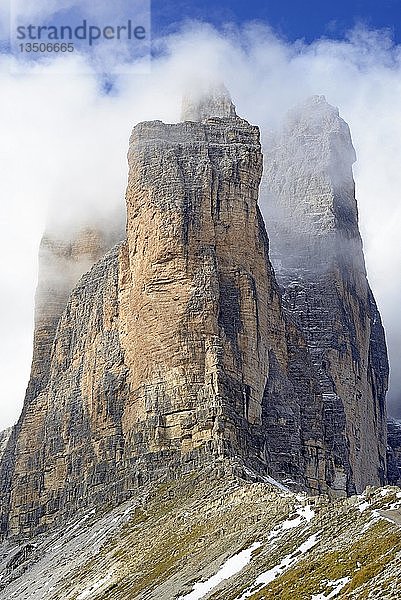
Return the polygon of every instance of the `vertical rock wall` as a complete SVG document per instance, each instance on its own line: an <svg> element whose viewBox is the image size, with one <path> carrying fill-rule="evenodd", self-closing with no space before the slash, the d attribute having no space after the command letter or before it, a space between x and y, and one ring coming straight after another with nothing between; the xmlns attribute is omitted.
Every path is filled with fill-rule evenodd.
<svg viewBox="0 0 401 600"><path fill-rule="evenodd" d="M269 242L257 201L262 170L262 158L258 128L237 117L230 99L214 97L184 106L184 117L194 119L170 126L158 121L137 124L130 139L127 202L127 239L106 252L111 242L92 230L65 244L45 238L42 244L32 373L23 413L8 442L0 466L1 527L4 535L29 535L65 521L81 507L114 505L134 494L143 483L173 478L206 465L241 465L245 472L271 475L297 488L320 492L346 493L382 479L384 434L383 427L387 366L383 330L365 276L351 172L353 152L346 126L327 104L314 100L301 119L296 113L279 144L270 147L265 161L269 224L273 242L273 255L284 295L282 299L269 258Z"/></svg>
<svg viewBox="0 0 401 600"><path fill-rule="evenodd" d="M286 352L278 295L274 289L265 246L259 234L257 199L262 162L258 130L237 117L171 125L155 122L142 124L135 128L130 145L130 174L127 195L130 286L127 307L126 329L122 332L126 359L131 375L131 407L127 407L127 427L130 427L129 411L143 419L159 417L157 446L175 447L186 451L209 441L220 454L225 444L238 445L238 438L245 433L234 421L240 414L248 424L261 425L262 398L269 371L269 346L276 344L284 361Z"/></svg>
<svg viewBox="0 0 401 600"><path fill-rule="evenodd" d="M123 232L113 235L94 228L78 226L74 233L63 235L59 234L45 233L41 241L39 252L39 265L38 284L35 299L35 319L32 366L30 379L27 392L27 401L36 396L47 385L49 374L51 349L59 320L66 306L71 291L83 273L87 272L91 266L101 258L111 246L123 237Z"/></svg>
<svg viewBox="0 0 401 600"><path fill-rule="evenodd" d="M61 317L66 309L71 291L85 272L104 255L109 248L125 235L116 222L106 232L99 227L90 227L77 224L75 230L55 233L47 232L42 238L39 253L39 265L38 284L35 299L35 315L33 353L30 379L27 388L21 417L8 436L3 451L3 456L0 466L0 496L2 501L1 522L2 530L29 530L32 524L38 521L37 501L33 504L32 500L42 493L46 465L42 455L48 451L48 434L52 427L57 427L57 421L53 422L54 414L49 410L48 395L52 376L56 376L56 384L63 399L58 411L62 418L69 418L60 411L65 402L75 409L71 392L71 382L66 389L61 383L61 373L55 371L52 353L57 331ZM18 518L12 515L12 506L16 507ZM46 430L46 419L50 421L49 430ZM51 470L54 465L48 465L46 469ZM27 506L31 506L31 510L25 511ZM74 323L75 328L80 323Z"/></svg>
<svg viewBox="0 0 401 600"><path fill-rule="evenodd" d="M266 143L263 202L271 247L271 257L283 295L283 306L304 334L323 394L324 406L325 439L327 450L327 479L331 488L338 493L350 493L363 490L366 485L383 483L385 478L386 423L385 394L387 389L388 367L383 327L367 279L359 230L352 169L355 156L348 127L338 114L338 110L329 105L323 97L314 97L290 113L282 131Z"/></svg>
<svg viewBox="0 0 401 600"><path fill-rule="evenodd" d="M396 485L401 486L401 422L398 420L390 419L388 422L388 446L387 450L388 478L388 483L391 485Z"/></svg>

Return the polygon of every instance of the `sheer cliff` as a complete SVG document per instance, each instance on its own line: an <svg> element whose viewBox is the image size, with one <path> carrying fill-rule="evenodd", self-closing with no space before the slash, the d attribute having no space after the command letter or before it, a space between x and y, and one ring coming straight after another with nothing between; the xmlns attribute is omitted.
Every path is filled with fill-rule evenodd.
<svg viewBox="0 0 401 600"><path fill-rule="evenodd" d="M401 422L398 420L390 419L388 423L388 445L387 452L388 474L388 482L393 485L401 485Z"/></svg>
<svg viewBox="0 0 401 600"><path fill-rule="evenodd" d="M116 226L110 226L108 231L97 228L77 224L72 231L63 235L49 231L44 234L41 241L39 252L39 265L38 284L35 301L35 320L32 364L29 385L26 395L26 401L37 396L41 390L45 388L48 382L51 350L59 320L67 304L70 293L80 278L94 264L118 241L124 238L124 233Z"/></svg>
<svg viewBox="0 0 401 600"><path fill-rule="evenodd" d="M8 519L11 497L11 490L21 464L26 479L22 478L22 494L28 497L30 483L35 486L45 478L45 473L40 471L39 455L45 441L43 431L45 415L47 408L47 391L52 377L57 376L52 366L52 350L60 318L67 306L70 293L82 275L118 240L125 237L117 219L105 231L100 227L90 227L78 221L68 232L48 231L43 236L39 251L39 274L35 302L35 316L33 354L30 379L27 387L22 414L17 424L2 437L2 460L0 464L0 491L2 502L1 518L3 530L8 530ZM66 391L61 385L60 393L69 395L70 389Z"/></svg>
<svg viewBox="0 0 401 600"><path fill-rule="evenodd" d="M347 177L336 200L340 206L332 224L331 164L321 166L325 174L315 189L305 177L305 165L320 158L315 147L292 166L270 148L265 159L271 211L267 217L281 292L269 259L269 242L258 204L259 186L263 171L259 129L237 116L231 100L203 97L185 104L181 124L165 124L160 121L140 123L132 132L128 154L129 176L126 197L127 216L126 239L111 247L120 238L86 231L83 244L71 240L64 244L45 238L42 244L40 276L36 301L35 344L31 377L21 418L8 439L0 467L2 535L31 535L66 522L80 509L114 506L138 494L150 482L169 481L209 465L223 474L273 476L295 488L315 493L344 494L382 480L385 466L384 400L387 366L382 328L365 275L353 193L350 155L339 153ZM281 180L283 172L291 190L297 167L296 183L303 189L303 223L291 213L296 204ZM320 220L321 239L307 223L315 218L314 203L322 207L326 220ZM280 249L277 242L290 243L293 229L295 250L277 260ZM281 225L275 217L278 208L286 215L285 233L275 234ZM315 121L312 109L306 129L325 125ZM344 216L340 240L336 225ZM307 271L307 286L299 275Z"/></svg>
<svg viewBox="0 0 401 600"><path fill-rule="evenodd" d="M338 110L327 103L324 97L316 96L290 112L281 131L267 140L265 151L265 167L263 201L271 245L271 257L282 292L284 309L303 333L317 374L323 395L327 477L330 487L348 493L361 492L367 484L383 484L386 476L386 417L385 398L388 381L388 366L384 330L367 278L359 229L352 166L356 158L348 126L339 116Z"/></svg>

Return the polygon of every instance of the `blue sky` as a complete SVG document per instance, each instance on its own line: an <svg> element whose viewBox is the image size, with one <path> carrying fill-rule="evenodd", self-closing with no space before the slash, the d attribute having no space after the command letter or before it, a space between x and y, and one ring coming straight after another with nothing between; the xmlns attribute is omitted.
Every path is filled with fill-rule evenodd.
<svg viewBox="0 0 401 600"><path fill-rule="evenodd" d="M396 42L401 42L401 0L338 0L334 3L323 0L226 0L197 2L193 0L153 0L152 5L152 21L153 35L157 36L172 29L183 19L200 19L210 22L219 27L228 22L240 23L255 19L267 22L281 35L290 41L301 38L308 42L323 36L340 39L344 37L347 31L356 25L362 23L370 28L386 28L391 30Z"/></svg>
<svg viewBox="0 0 401 600"><path fill-rule="evenodd" d="M334 3L323 0L203 0L151 0L152 36L154 40L179 29L184 21L193 20L205 21L221 29L228 23L242 24L254 20L269 24L280 37L289 42L300 39L308 43L320 38L343 39L347 37L347 33L357 25L362 25L368 29L387 29L395 43L401 44L401 0L338 0ZM56 7L67 23L74 21L77 6L93 16L98 11L100 15L106 10L114 19L127 18L143 20L138 14L148 3L144 0L115 0L112 4L105 0L97 0L96 5L90 0L62 0L58 3L51 0L13 0L12 6L14 11L30 22L44 24L38 14L47 7L50 16ZM0 37L4 37L5 27L9 20L7 13L8 2L4 2L0 7ZM29 14L36 11L36 18L31 22L26 6Z"/></svg>

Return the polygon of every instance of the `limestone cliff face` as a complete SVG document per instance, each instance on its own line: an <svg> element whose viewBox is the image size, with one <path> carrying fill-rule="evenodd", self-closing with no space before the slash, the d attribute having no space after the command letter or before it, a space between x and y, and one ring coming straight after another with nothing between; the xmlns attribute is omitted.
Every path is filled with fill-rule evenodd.
<svg viewBox="0 0 401 600"><path fill-rule="evenodd" d="M237 116L229 98L214 98L184 107L184 122L170 126L158 121L137 124L130 139L126 240L111 248L93 233L87 233L84 243L70 242L65 246L46 240L42 244L42 271L38 289L34 356L31 380L21 418L11 434L0 467L1 523L3 535L30 535L64 523L81 508L115 505L138 493L138 488L149 482L173 479L210 464L222 472L272 475L290 485L318 493L342 490L377 481L382 462L381 443L386 361L381 326L366 282L354 203L346 215L346 238L359 255L343 252L328 276L330 260L325 261L320 280L312 269L312 283L291 300L288 286L284 289L285 309L269 258L269 243L257 201L262 169L262 158L258 128ZM322 228L321 250L330 239L333 256L338 256L337 228L329 226L329 214ZM272 154L266 159L271 191L278 189L280 168ZM320 184L311 197L324 207L329 196ZM304 239L296 221L293 225L299 250ZM341 342L340 351L331 343L333 333ZM330 343L322 350L317 342L328 337ZM293 256L288 271L298 265ZM75 256L80 257L78 273ZM67 277L59 278L61 268Z"/></svg>
<svg viewBox="0 0 401 600"><path fill-rule="evenodd" d="M258 234L257 196L262 164L258 129L236 118L205 123L188 122L172 126L157 122L142 124L135 129L130 144L130 175L127 193L129 282L127 289L127 326L123 332L123 341L133 394L128 408L133 416L128 419L159 418L157 446L167 449L174 448L187 452L206 443L219 455L227 444L238 444L238 437L246 433L235 425L238 414L251 425L260 426L262 418L262 398L269 371L269 341L276 344L285 361L284 326L281 318L278 295L272 284L265 245ZM273 340L272 322L278 330ZM269 322L267 310L273 313Z"/></svg>
<svg viewBox="0 0 401 600"><path fill-rule="evenodd" d="M355 156L348 127L338 114L338 110L329 105L323 97L315 97L290 113L282 131L266 142L263 202L271 246L271 257L282 292L285 311L303 333L323 392L325 436L327 452L327 480L331 488L346 493L363 490L366 485L385 482L386 422L385 398L388 376L388 366L384 333L379 314L367 280L358 222L352 168Z"/></svg>
<svg viewBox="0 0 401 600"><path fill-rule="evenodd" d="M96 262L119 240L124 237L124 233L120 231L103 231L99 228L77 225L75 231L64 235L46 232L42 238L39 253L39 267L38 284L35 300L35 324L31 375L27 392L27 401L36 396L48 383L51 350L59 319L65 308L71 291L81 276Z"/></svg>
<svg viewBox="0 0 401 600"><path fill-rule="evenodd" d="M401 486L401 422L398 420L390 419L388 423L388 446L387 450L388 480L391 485L396 485Z"/></svg>
<svg viewBox="0 0 401 600"><path fill-rule="evenodd" d="M33 354L30 379L27 387L22 414L16 426L4 436L3 458L0 464L0 474L2 505L2 530L7 529L8 511L14 496L10 493L15 483L17 497L20 492L26 500L30 494L30 481L38 490L45 475L39 471L45 466L39 456L44 450L46 442L44 430L48 398L47 394L52 376L57 378L60 373L55 372L52 360L52 349L61 315L66 308L70 294L79 279L115 242L125 236L117 222L104 231L101 227L90 227L77 223L76 227L67 234L48 232L44 234L40 245L38 285L35 300L35 320ZM71 381L67 389L60 384L60 394L64 394L70 400ZM22 475L18 470L22 463ZM20 484L21 492L17 491ZM72 326L80 324L75 322Z"/></svg>
<svg viewBox="0 0 401 600"><path fill-rule="evenodd" d="M225 117L172 125L156 122L141 124L132 133L129 156L130 174L127 194L129 279L120 289L125 301L119 305L126 313L121 339L130 376L130 400L123 417L128 431L136 421L141 432L143 422L155 424L148 432L148 449L180 452L185 456L205 448L217 456L239 454L258 470L271 470L282 477L290 476L299 483L318 488L325 485L316 457L322 444L321 427L306 440L302 434L302 418L311 418L311 394L316 401L312 409L315 422L321 420L321 407L306 355L301 357L305 345L296 331L287 326L282 314L279 294L268 257L268 241L257 203L262 161L258 129L232 114L232 108L227 101L223 106ZM305 464L312 453L314 465L307 477ZM202 104L202 111L215 111L214 102L209 106ZM296 375L303 384L296 386Z"/></svg>
<svg viewBox="0 0 401 600"><path fill-rule="evenodd" d="M0 432L0 460L3 455L6 448L11 435L12 429L11 427Z"/></svg>
<svg viewBox="0 0 401 600"><path fill-rule="evenodd" d="M116 246L88 271L72 290L64 307L69 283L53 304L41 303L41 283L38 294L38 327L35 340L44 340L34 357L33 378L41 382L32 387L2 466L2 532L10 534L32 533L68 519L81 506L121 502L148 480L173 477L211 462L238 459L260 473L272 473L316 492L326 489L321 397L302 335L283 316L278 289L268 257L268 241L257 203L262 161L258 129L232 114L232 104L225 102L220 117L169 125L157 121L137 125L130 140L127 198L127 241ZM51 263L60 255L51 248ZM60 260L65 264L64 248Z"/></svg>

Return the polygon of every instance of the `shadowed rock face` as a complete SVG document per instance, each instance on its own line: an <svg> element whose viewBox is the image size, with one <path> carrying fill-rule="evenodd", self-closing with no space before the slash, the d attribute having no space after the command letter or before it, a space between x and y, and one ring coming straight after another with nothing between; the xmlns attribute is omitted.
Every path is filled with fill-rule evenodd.
<svg viewBox="0 0 401 600"><path fill-rule="evenodd" d="M7 446L10 436L11 436L12 428L10 427L0 432L0 460Z"/></svg>
<svg viewBox="0 0 401 600"><path fill-rule="evenodd" d="M11 514L12 501L23 502L29 497L31 484L40 495L46 475L40 470L45 468L44 453L48 452L46 445L49 441L45 434L46 418L50 418L49 435L53 425L52 414L47 414L48 406L48 391L55 380L60 382L58 394L63 400L58 411L63 419L62 406L67 403L74 411L73 388L72 379L63 385L61 372L55 371L55 363L52 359L52 353L61 317L66 309L71 291L85 272L104 255L106 251L125 235L117 221L106 232L100 227L88 227L77 223L75 230L65 234L47 232L42 239L39 252L39 275L35 301L35 324L31 376L27 387L22 414L16 426L4 438L3 458L0 464L0 486L2 502L2 530L8 529L8 518ZM82 323L78 320L70 323L70 329L76 335ZM38 518L35 513L26 517L28 524ZM57 430L60 420L55 419L54 426Z"/></svg>
<svg viewBox="0 0 401 600"><path fill-rule="evenodd" d="M266 142L263 201L271 247L271 257L282 292L285 311L303 333L323 392L325 433L327 452L327 481L332 488L345 493L363 490L367 484L379 484L385 481L386 423L385 397L388 377L388 367L384 332L372 293L368 285L360 236L352 170L355 155L348 127L338 114L338 110L329 105L323 97L315 97L290 113L282 131Z"/></svg>
<svg viewBox="0 0 401 600"><path fill-rule="evenodd" d="M158 121L137 124L130 139L127 202L127 239L109 250L74 286L73 250L44 242L37 298L37 320L32 378L21 418L9 440L0 469L3 534L32 534L67 521L80 507L114 505L138 493L138 488L148 482L174 478L209 464L219 464L222 470L268 474L315 493L351 489L355 478L377 480L377 469L381 464L377 449L367 458L375 466L360 474L366 463L352 461L343 428L351 426L344 400L332 402L329 412L327 379L322 378L309 332L296 310L284 309L268 255L268 238L257 203L263 163L258 128L237 117L231 101L225 96L191 105L192 120L170 126ZM348 369L348 351L366 353L364 333L354 319L354 296L348 291L350 305L344 303L344 366ZM380 412L374 429L369 412L365 431L358 420L363 445L370 434L373 448L380 446ZM349 280L358 285L360 318L369 321L373 304L363 304L363 282L351 273ZM90 264L109 247L94 241L86 255ZM382 359L380 343L369 346L369 365ZM67 284L58 281L60 263L67 274ZM379 320L368 329L380 338L381 327ZM354 358L364 383L365 363ZM55 288L58 293L48 302L43 291ZM334 273L345 291L345 279L340 278L342 263ZM383 382L372 368L376 390ZM345 391L353 389L346 369ZM351 483L344 487L340 479L345 472ZM331 280L324 275L324 284L332 294ZM352 243L356 225L349 228ZM314 312L317 330L321 324ZM334 390L340 397L340 383ZM334 424L330 430L330 413Z"/></svg>
<svg viewBox="0 0 401 600"><path fill-rule="evenodd" d="M41 390L45 388L48 382L51 350L59 320L67 304L70 293L80 278L95 263L118 241L124 238L124 232L111 230L106 233L99 228L77 226L76 232L62 236L49 232L42 237L39 253L39 269L38 284L35 300L35 321L33 351L33 355L30 380L26 396L26 402L38 395Z"/></svg>
<svg viewBox="0 0 401 600"><path fill-rule="evenodd" d="M394 420L390 419L388 422L388 446L387 450L388 472L388 482L392 485L401 485L401 422L398 420Z"/></svg>

